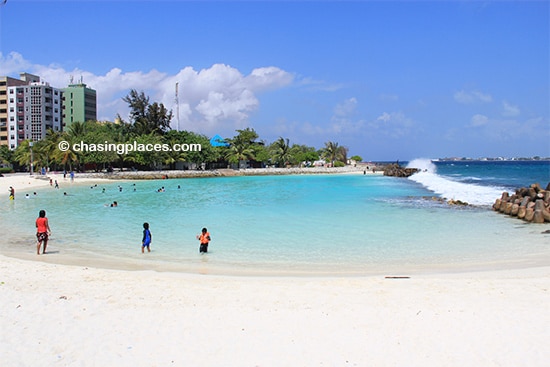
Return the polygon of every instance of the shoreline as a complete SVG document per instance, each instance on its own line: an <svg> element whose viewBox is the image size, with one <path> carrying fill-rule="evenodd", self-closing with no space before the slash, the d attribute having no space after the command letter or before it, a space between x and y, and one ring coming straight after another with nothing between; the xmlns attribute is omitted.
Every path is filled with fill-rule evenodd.
<svg viewBox="0 0 550 367"><path fill-rule="evenodd" d="M138 254L133 257L127 258L98 254L88 257L83 253L73 253L69 252L59 253L55 245L50 245L50 252L38 256L33 252L34 248L30 247L28 252L21 252L0 250L0 256L20 261L27 261L55 265L85 267L111 271L142 272L166 273L244 278L292 278L296 277L307 279L334 278L356 278L404 276L410 277L425 276L443 276L455 274L468 274L512 271L522 271L550 267L550 260L547 255L542 257L538 254L525 255L521 258L506 258L483 261L422 263L410 264L401 263L380 264L369 267L361 267L353 266L343 269L335 265L318 264L300 265L282 268L274 264L236 264L216 261L215 257L211 261L201 257L189 259L184 263L171 262L164 257L155 257L152 251L152 257L142 258Z"/></svg>
<svg viewBox="0 0 550 367"><path fill-rule="evenodd" d="M63 178L63 173L56 171L47 173L46 175L37 174L33 175L26 173L12 173L4 174L0 179L0 193L7 193L10 186L15 188L17 198L17 192L25 192L50 186L49 179L56 180L60 183L79 184L101 183L117 181L121 182L135 180L156 180L182 178L202 178L217 177L287 175L322 174L352 174L383 175L383 170L372 172L372 167L367 170L367 168L346 166L330 168L324 167L298 168L257 168L236 170L230 169L204 170L171 170L149 171L115 171L110 173L100 172L93 172L75 173L74 181L71 181L69 177Z"/></svg>
<svg viewBox="0 0 550 367"><path fill-rule="evenodd" d="M235 276L279 276L284 277L299 276L316 278L325 276L346 277L357 277L387 274L392 275L397 273L418 275L428 274L468 273L482 271L493 271L535 268L548 264L547 259L535 258L531 255L520 258L506 258L485 262L456 263L452 262L417 264L413 266L409 264L383 264L374 268L351 268L341 272L332 268L327 269L319 264L314 264L306 268L284 269L274 269L273 265L252 267L245 265L241 265L245 270L240 269L234 264L221 263L213 264L206 268L196 262L180 266L164 262L160 257L158 263L152 264L143 263L135 259L114 259L108 256L97 255L91 262L81 253L70 253L58 254L34 259L35 253L9 251L0 251L2 255L17 259L43 262L65 265L87 266L92 262L94 267L101 269L136 271L179 272L193 274L203 274ZM13 174L0 178L0 191L8 192L8 187L13 185L16 189L16 200L22 200L21 192L25 193L34 190L49 188L49 177L60 182L63 189L65 185L76 185L80 186L118 182L131 182L131 179L115 178L106 179L102 177L111 174L77 174L73 183L67 176L64 180L62 174L55 172L47 176L32 176L24 174ZM253 169L249 170L241 170L242 175L263 175L281 171L287 174L296 174L286 169ZM362 169L351 167L343 169L335 168L332 174L364 174ZM309 173L318 174L324 174L327 168L323 167L319 170L301 169ZM189 177L195 177L202 171L181 171ZM139 179L148 179L141 177L151 172L129 172ZM55 248L55 243L50 243L50 250ZM167 270L160 268L165 265Z"/></svg>
<svg viewBox="0 0 550 367"><path fill-rule="evenodd" d="M110 365L124 366L181 365L209 366L364 365L453 366L476 365L510 367L520 365L545 366L550 355L545 343L550 334L547 326L550 321L546 306L550 300L550 267L458 274L420 275L404 279L373 276L349 278L327 277L314 278L292 277L239 277L141 271L133 272L54 264L8 258L0 255L0 305L3 311L0 319L1 337L0 357L5 365L32 366L40 365L85 366Z"/></svg>

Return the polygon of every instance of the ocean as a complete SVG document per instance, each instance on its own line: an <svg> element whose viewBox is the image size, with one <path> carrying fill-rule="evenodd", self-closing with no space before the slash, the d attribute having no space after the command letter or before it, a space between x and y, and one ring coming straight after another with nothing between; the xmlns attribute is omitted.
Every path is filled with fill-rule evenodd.
<svg viewBox="0 0 550 367"><path fill-rule="evenodd" d="M96 186L84 185L62 181L59 189L43 188L27 200L20 193L15 201L1 201L0 226L4 239L0 254L35 259L34 222L40 209L46 209L53 234L43 261L126 269L187 272L203 274L266 275L362 275L375 274L396 275L453 271L466 271L535 266L549 263L550 251L550 224L529 224L493 211L489 208L502 193L537 182L544 187L550 182L550 161L470 161L444 162L425 160L415 160L407 163L423 171L408 178L355 174L321 175L253 176L110 182ZM208 254L199 254L196 236L206 226L212 238ZM144 221L149 223L153 239L150 253L141 254L141 241ZM469 202L470 206L449 206L441 197ZM108 206L114 201L118 201L118 207Z"/></svg>

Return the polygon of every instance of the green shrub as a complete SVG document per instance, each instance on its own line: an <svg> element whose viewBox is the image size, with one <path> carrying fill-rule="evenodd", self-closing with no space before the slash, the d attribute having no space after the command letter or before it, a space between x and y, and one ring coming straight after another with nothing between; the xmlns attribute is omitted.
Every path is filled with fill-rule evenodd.
<svg viewBox="0 0 550 367"><path fill-rule="evenodd" d="M1 167L0 169L0 173L12 173L14 172L12 168L8 167Z"/></svg>
<svg viewBox="0 0 550 367"><path fill-rule="evenodd" d="M335 161L334 163L334 167L344 167L345 165L346 164L340 161Z"/></svg>

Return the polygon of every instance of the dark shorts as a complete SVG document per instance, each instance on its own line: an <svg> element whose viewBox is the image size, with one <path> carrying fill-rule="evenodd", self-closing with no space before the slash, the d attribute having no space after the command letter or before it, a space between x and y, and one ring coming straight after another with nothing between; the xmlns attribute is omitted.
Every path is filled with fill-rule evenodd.
<svg viewBox="0 0 550 367"><path fill-rule="evenodd" d="M48 241L46 240L48 240L48 236L47 232L41 232L43 233L38 233L36 234L38 242Z"/></svg>
<svg viewBox="0 0 550 367"><path fill-rule="evenodd" d="M200 247L200 253L205 253L207 252L208 244L209 243L203 244L201 242Z"/></svg>

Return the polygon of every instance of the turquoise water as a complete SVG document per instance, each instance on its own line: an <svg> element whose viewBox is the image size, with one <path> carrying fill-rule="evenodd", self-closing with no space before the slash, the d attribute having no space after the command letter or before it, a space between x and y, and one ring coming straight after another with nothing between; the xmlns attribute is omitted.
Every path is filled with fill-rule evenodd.
<svg viewBox="0 0 550 367"><path fill-rule="evenodd" d="M472 207L453 207L430 199L435 193L416 180L369 175L294 175L180 179L102 183L96 187L60 182L61 189L45 188L27 200L20 194L15 202L2 201L0 216L0 228L5 235L1 252L9 255L32 258L34 251L34 221L40 209L45 209L53 232L46 261L77 263L83 265L138 269L241 274L358 274L428 272L441 270L461 270L536 265L549 259L550 234L541 234L549 225L529 225L493 212L483 205ZM200 256L195 236L206 226L213 237L208 254ZM142 223L150 222L153 241L150 254L141 255ZM482 186L461 182L473 191L494 190L492 201L501 195L500 188L482 180ZM431 173L447 185L453 185L453 177ZM115 209L105 205L115 200L120 204ZM156 192L164 186L165 192Z"/></svg>

